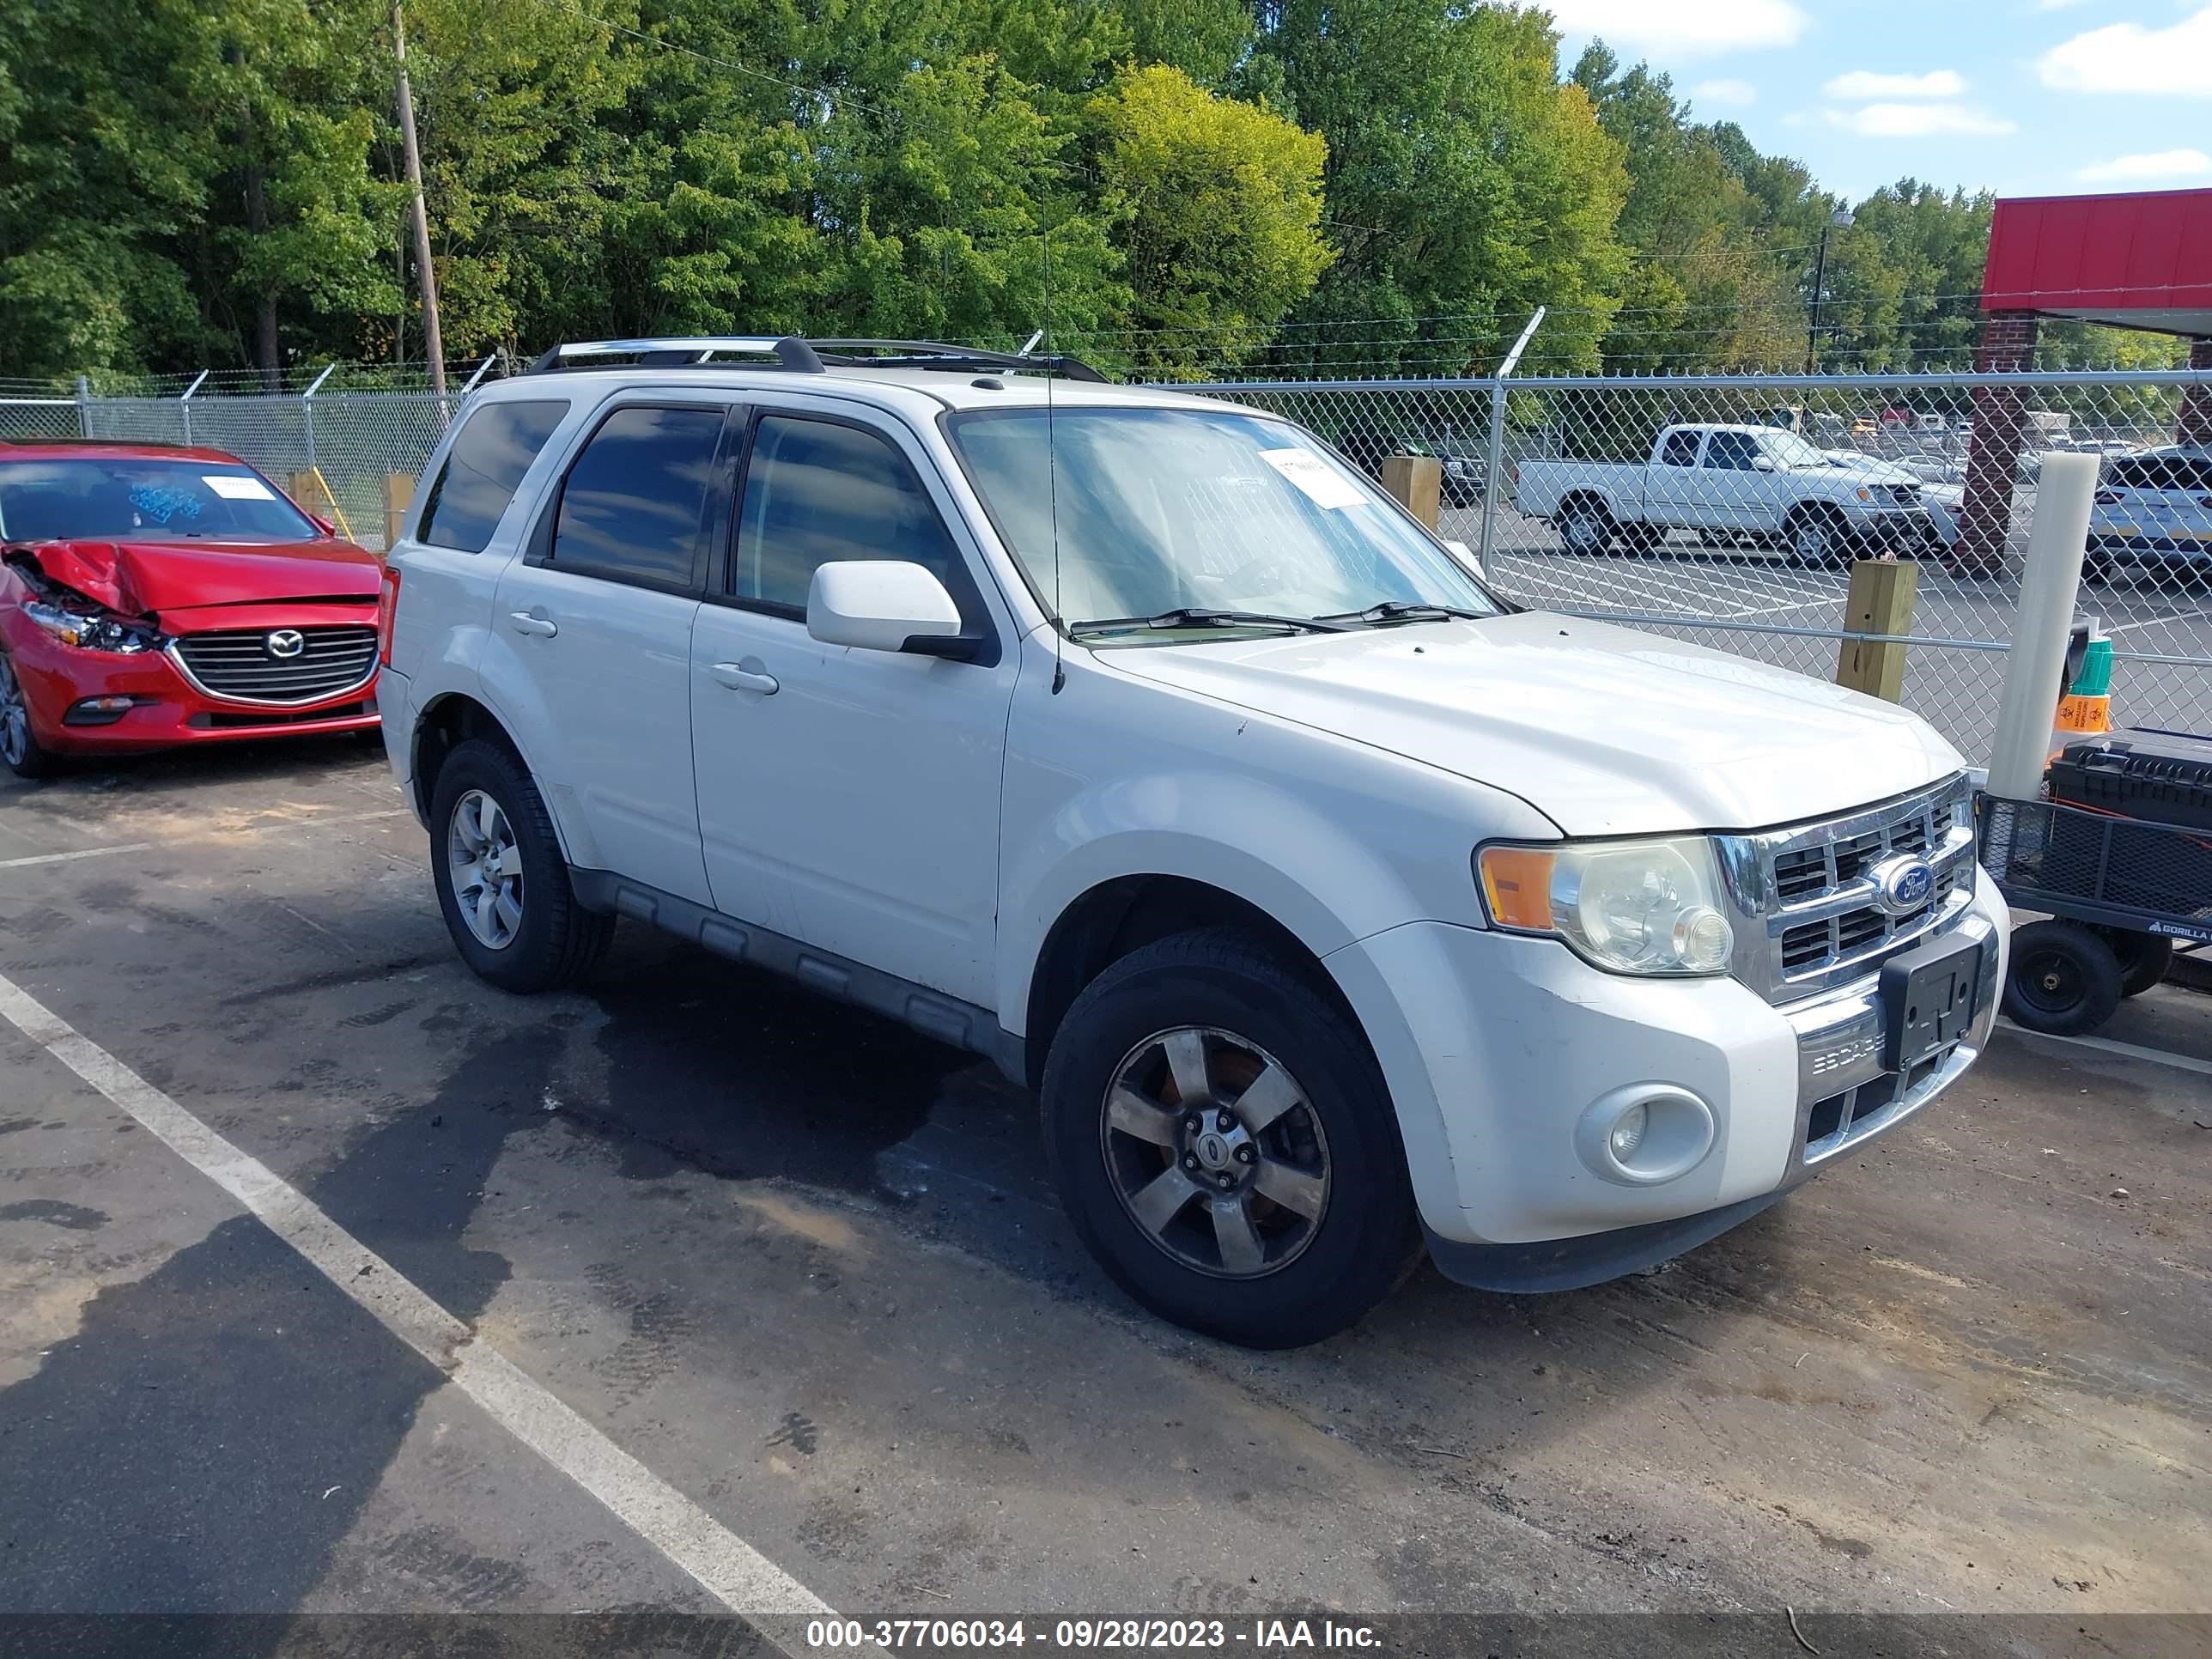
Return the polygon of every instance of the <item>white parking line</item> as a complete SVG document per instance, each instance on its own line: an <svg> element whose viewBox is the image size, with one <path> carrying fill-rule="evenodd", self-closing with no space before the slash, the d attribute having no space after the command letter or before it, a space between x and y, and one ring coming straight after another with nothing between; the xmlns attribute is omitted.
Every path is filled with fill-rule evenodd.
<svg viewBox="0 0 2212 1659"><path fill-rule="evenodd" d="M31 855L0 860L0 870L63 863L118 854L153 850L159 843L136 842L105 845L63 852ZM242 838L286 830L309 829L332 823L342 826L412 815L410 808L403 807L335 818L311 819L252 826L240 830L213 832L219 838L226 836Z"/></svg>
<svg viewBox="0 0 2212 1659"><path fill-rule="evenodd" d="M471 1330L265 1166L246 1154L1 975L0 1015L236 1200L338 1288L417 1353L443 1371L452 1384L556 1469L596 1498L647 1544L698 1582L709 1595L739 1615L835 1616L819 1598L639 1462L497 1351L477 1342Z"/></svg>
<svg viewBox="0 0 2212 1659"><path fill-rule="evenodd" d="M2069 1036L2037 1032L2018 1025L2006 1017L2000 1023L2007 1029L2021 1036L2041 1041L2074 1045L2147 1062L2166 1066L2207 1076L2212 1076L2212 1062L2114 1040L2091 1036Z"/></svg>
<svg viewBox="0 0 2212 1659"><path fill-rule="evenodd" d="M0 870L73 861L115 854L150 850L154 844L143 842L110 845L58 853L46 854L0 860Z"/></svg>

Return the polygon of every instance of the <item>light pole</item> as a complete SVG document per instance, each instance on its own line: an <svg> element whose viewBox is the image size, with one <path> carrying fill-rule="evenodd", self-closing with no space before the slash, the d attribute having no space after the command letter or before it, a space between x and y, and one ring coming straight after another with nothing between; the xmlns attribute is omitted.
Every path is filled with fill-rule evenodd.
<svg viewBox="0 0 2212 1659"><path fill-rule="evenodd" d="M1848 228L1853 224L1854 215L1847 207L1838 206L1821 228L1809 309L1808 334L1805 372L1809 374L1816 371L1820 309L1822 301L1829 237L1832 230Z"/></svg>

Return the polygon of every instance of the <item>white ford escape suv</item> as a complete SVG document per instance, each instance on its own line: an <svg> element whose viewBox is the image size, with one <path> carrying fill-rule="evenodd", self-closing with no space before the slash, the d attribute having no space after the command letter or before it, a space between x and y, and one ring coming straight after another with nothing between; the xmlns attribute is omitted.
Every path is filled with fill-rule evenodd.
<svg viewBox="0 0 2212 1659"><path fill-rule="evenodd" d="M434 458L389 568L381 705L391 763L430 833L437 896L460 955L495 986L541 991L586 974L623 915L781 972L986 1056L1040 1093L1049 1159L1074 1226L1121 1285L1167 1317L1247 1345L1297 1345L1345 1328L1387 1293L1423 1248L1451 1278L1500 1291L1570 1289L1650 1265L1717 1235L1920 1109L1976 1060L2002 980L2005 912L1978 866L1961 758L1918 718L1880 701L1693 646L1509 605L1362 474L1292 422L1231 404L1107 385L1071 362L789 339L618 342L562 349L477 397Z"/></svg>

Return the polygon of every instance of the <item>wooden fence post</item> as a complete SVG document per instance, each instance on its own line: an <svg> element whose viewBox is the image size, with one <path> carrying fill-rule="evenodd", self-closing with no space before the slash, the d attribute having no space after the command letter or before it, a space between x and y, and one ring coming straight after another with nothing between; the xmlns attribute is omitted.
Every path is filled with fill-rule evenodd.
<svg viewBox="0 0 2212 1659"><path fill-rule="evenodd" d="M1883 562L1862 560L1852 565L1844 627L1849 633L1899 636L1911 634L1915 612L1917 562L1911 561ZM1900 702L1908 647L1891 641L1845 639L1841 643L1835 683L1894 702Z"/></svg>
<svg viewBox="0 0 2212 1659"><path fill-rule="evenodd" d="M1442 468L1440 461L1431 456L1390 455L1382 459L1380 477L1385 490L1404 505L1432 532L1437 529L1440 508Z"/></svg>
<svg viewBox="0 0 2212 1659"><path fill-rule="evenodd" d="M415 489L416 480L411 475L391 473L384 480L384 507L385 548L388 552L400 538L404 518Z"/></svg>

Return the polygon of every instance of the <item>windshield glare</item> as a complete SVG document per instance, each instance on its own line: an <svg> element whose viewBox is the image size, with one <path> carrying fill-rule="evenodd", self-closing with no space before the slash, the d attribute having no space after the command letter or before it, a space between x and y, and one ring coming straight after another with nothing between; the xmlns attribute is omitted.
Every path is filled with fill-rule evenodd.
<svg viewBox="0 0 2212 1659"><path fill-rule="evenodd" d="M240 464L201 460L89 458L0 464L0 538L11 541L201 538L240 541L302 540L321 535L317 527L255 472Z"/></svg>
<svg viewBox="0 0 2212 1659"><path fill-rule="evenodd" d="M1075 629L1090 621L1148 617L1182 608L1256 611L1302 618L1359 611L1384 602L1447 605L1489 614L1497 609L1479 585L1371 484L1295 426L1261 416L1212 410L1077 408L1048 413L1042 408L966 412L947 422L951 439L1001 533L1045 604Z"/></svg>
<svg viewBox="0 0 2212 1659"><path fill-rule="evenodd" d="M1778 465L1790 468L1820 467L1828 464L1828 458L1821 450L1796 434L1784 431L1776 431L1765 434L1762 441L1767 453Z"/></svg>

